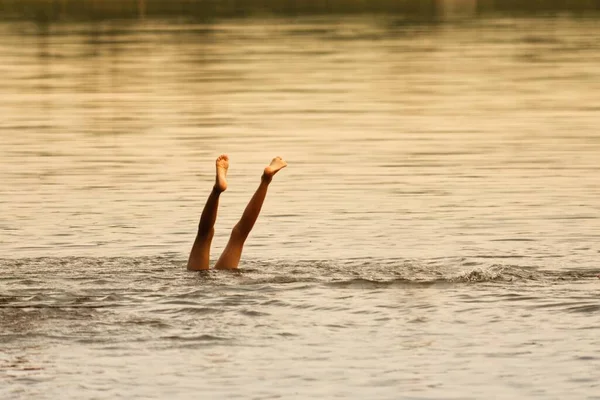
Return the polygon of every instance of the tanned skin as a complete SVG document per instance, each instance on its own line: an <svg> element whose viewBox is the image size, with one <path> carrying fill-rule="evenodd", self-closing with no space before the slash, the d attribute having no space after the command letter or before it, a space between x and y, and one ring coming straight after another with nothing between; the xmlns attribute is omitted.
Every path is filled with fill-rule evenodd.
<svg viewBox="0 0 600 400"><path fill-rule="evenodd" d="M215 269L234 269L238 268L244 244L254 225L259 215L270 184L275 174L288 165L281 157L275 157L268 166L264 169L259 186L245 209L241 218L232 230L229 240L222 254L215 265ZM227 189L227 182L226 178L229 165L229 159L227 155L220 155L216 161L216 176L215 183L202 212L197 235L190 253L187 266L188 270L209 270L210 248L214 232L214 225L216 221L220 195Z"/></svg>

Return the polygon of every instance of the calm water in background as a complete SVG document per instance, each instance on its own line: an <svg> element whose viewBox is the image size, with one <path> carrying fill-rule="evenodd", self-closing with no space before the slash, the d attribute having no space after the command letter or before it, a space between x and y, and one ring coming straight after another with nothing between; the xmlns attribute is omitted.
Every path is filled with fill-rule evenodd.
<svg viewBox="0 0 600 400"><path fill-rule="evenodd" d="M25 22L0 22L0 398L227 398L534 399L600 399L600 245L600 37L597 18L491 18L420 24L392 17L246 18L200 24L157 20L37 25ZM276 154L288 159L289 167L275 178L260 218L248 242L239 273L191 273L183 270L202 207L212 185L214 158L222 152L230 155L229 189L222 198L213 255L217 256L256 186L263 166Z"/></svg>

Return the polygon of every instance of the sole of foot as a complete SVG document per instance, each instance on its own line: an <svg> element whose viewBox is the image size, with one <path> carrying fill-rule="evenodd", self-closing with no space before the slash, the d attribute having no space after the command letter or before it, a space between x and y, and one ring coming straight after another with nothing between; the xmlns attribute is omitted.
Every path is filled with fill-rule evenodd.
<svg viewBox="0 0 600 400"><path fill-rule="evenodd" d="M264 176L268 178L272 178L278 171L286 167L287 163L280 157L275 157L271 162L264 170Z"/></svg>
<svg viewBox="0 0 600 400"><path fill-rule="evenodd" d="M229 165L229 157L224 154L219 156L216 160L216 175L215 186L214 186L217 191L222 192L227 189L227 182L226 178Z"/></svg>

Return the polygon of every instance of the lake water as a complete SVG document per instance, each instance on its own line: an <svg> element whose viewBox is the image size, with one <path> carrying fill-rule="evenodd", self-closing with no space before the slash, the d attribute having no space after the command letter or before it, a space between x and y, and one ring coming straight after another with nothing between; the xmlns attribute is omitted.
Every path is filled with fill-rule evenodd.
<svg viewBox="0 0 600 400"><path fill-rule="evenodd" d="M415 22L392 16L251 17L199 23L159 19L38 24L22 21L0 22L0 398L4 399L290 398L463 399L600 399L600 38L598 18L560 15L544 17L500 17ZM247 243L239 272L186 272L185 266L200 214L214 177L214 160L221 152L230 155L229 189L222 197L212 254L216 259L258 182L262 169L276 154L285 158L290 166L276 176L257 224Z"/></svg>

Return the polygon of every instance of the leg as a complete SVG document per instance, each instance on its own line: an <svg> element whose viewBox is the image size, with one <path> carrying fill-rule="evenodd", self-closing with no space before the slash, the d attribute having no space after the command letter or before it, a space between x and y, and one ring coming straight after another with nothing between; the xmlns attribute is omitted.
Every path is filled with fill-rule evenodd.
<svg viewBox="0 0 600 400"><path fill-rule="evenodd" d="M233 229L229 240L221 256L214 267L220 269L233 269L237 268L240 260L244 244L257 219L266 196L268 187L274 175L281 169L287 166L287 163L279 157L275 157L272 161L270 165L266 167L261 179L261 183L244 211L240 220Z"/></svg>
<svg viewBox="0 0 600 400"><path fill-rule="evenodd" d="M229 164L227 155L220 155L216 161L216 179L215 184L209 196L201 215L197 235L188 259L187 270L205 270L209 269L209 261L210 247L214 233L214 225L216 221L220 194L227 189L226 176Z"/></svg>

